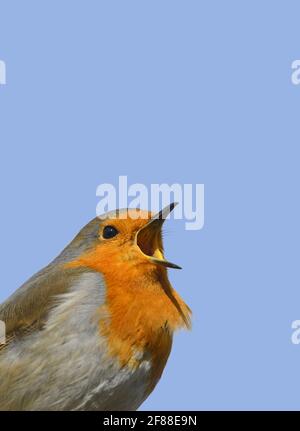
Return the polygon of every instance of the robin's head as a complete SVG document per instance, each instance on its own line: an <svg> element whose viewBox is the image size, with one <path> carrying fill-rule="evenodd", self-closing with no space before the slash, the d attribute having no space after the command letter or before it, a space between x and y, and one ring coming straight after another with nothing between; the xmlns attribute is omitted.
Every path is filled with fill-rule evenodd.
<svg viewBox="0 0 300 431"><path fill-rule="evenodd" d="M190 310L172 287L168 279L167 268L181 268L164 258L162 239L162 226L167 216L176 205L172 204L156 214L144 211L126 209L106 214L100 218L96 218L84 227L59 258L68 268L87 268L99 272L104 278L106 290L106 310L110 318L110 323L104 323L100 329L109 337L114 354L120 355L119 349L120 345L119 341L115 344L114 340L119 340L121 335L126 341L126 350L120 354L126 363L132 347L152 343L154 333L158 334L160 340L162 328L167 328L170 333L184 324L188 328L190 324Z"/></svg>
<svg viewBox="0 0 300 431"><path fill-rule="evenodd" d="M81 262L104 273L108 270L117 269L126 264L128 269L133 269L134 267L153 268L180 268L179 266L168 261L164 258L162 236L162 226L168 214L172 211L176 204L171 204L155 215L150 212L136 209L132 210L128 209L113 211L95 219L82 230L71 244L72 248L76 248L81 253L75 253Z"/></svg>

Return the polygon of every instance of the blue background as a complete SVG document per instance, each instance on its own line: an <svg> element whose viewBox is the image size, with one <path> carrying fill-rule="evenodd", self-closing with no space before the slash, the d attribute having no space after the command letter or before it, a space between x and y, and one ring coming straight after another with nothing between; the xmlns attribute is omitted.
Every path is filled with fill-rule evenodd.
<svg viewBox="0 0 300 431"><path fill-rule="evenodd" d="M1 196L1 301L30 276L50 261L95 214L97 184L118 182L118 175L128 175L128 183L205 183L205 227L199 231L185 231L183 221L168 221L165 247L167 258L184 266L182 271L170 271L170 277L175 287L194 310L193 331L178 333L171 357L161 381L141 409L299 409L300 347L291 343L291 322L300 318L299 263L299 123L300 88L291 84L291 62L300 57L299 26L300 2L250 1L94 1L0 1L0 58L7 63L7 86L0 86Z"/></svg>

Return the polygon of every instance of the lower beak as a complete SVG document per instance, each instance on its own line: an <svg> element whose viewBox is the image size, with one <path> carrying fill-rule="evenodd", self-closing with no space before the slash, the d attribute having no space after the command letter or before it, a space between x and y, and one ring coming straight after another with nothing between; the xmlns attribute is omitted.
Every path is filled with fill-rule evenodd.
<svg viewBox="0 0 300 431"><path fill-rule="evenodd" d="M144 256L148 258L152 262L159 265L166 267L172 268L181 269L181 267L164 259L163 248L161 234L162 227L164 222L166 218L169 214L174 208L178 204L172 203L151 218L149 222L138 231L135 238L135 243L140 249Z"/></svg>

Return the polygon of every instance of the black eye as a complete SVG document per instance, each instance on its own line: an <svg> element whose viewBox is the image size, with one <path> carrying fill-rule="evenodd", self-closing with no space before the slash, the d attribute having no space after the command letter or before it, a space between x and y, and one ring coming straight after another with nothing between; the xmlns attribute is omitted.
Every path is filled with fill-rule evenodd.
<svg viewBox="0 0 300 431"><path fill-rule="evenodd" d="M108 239L109 239L115 236L119 233L117 229L112 226L106 226L103 230L103 238Z"/></svg>

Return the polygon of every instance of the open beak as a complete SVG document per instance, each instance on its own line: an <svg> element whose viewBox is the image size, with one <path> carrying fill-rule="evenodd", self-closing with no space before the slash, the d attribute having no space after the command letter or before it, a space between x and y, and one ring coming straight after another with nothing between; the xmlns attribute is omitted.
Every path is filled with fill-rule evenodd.
<svg viewBox="0 0 300 431"><path fill-rule="evenodd" d="M140 249L144 256L145 256L152 262L156 264L171 268L181 269L181 267L164 259L163 248L161 234L162 227L164 222L166 218L169 214L175 207L178 203L172 203L151 218L149 222L144 226L136 233L135 242Z"/></svg>

